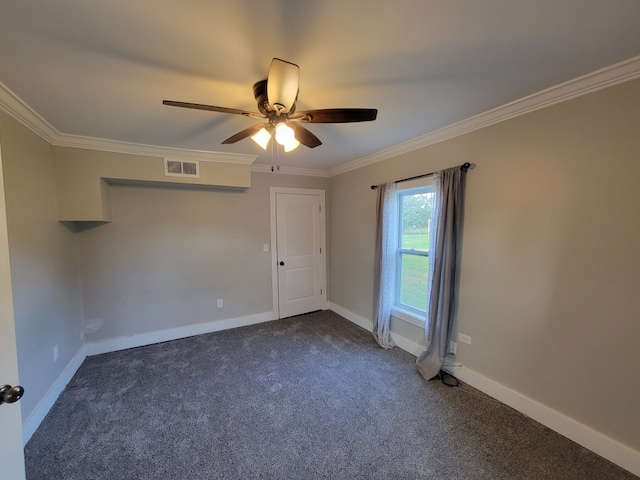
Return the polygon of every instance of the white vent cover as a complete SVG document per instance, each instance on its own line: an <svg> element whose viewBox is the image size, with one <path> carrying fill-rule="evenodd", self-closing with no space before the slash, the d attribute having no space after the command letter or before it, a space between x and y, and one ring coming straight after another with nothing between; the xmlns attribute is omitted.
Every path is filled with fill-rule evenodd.
<svg viewBox="0 0 640 480"><path fill-rule="evenodd" d="M199 178L199 162L194 160L187 161L183 161L170 159L165 159L165 176L173 176L186 177Z"/></svg>

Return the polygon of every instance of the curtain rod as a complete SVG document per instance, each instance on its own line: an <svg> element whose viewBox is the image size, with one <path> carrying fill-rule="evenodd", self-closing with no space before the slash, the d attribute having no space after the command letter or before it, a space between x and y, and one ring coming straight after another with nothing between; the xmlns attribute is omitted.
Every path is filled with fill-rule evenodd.
<svg viewBox="0 0 640 480"><path fill-rule="evenodd" d="M398 180L397 180L393 183L400 183L412 180L431 176L438 172L431 172L429 173L428 173L411 177ZM465 163L461 165L460 164L460 168L463 172L467 172L468 169L472 168L472 164L468 162ZM371 189L373 190L377 189L378 185L371 185Z"/></svg>

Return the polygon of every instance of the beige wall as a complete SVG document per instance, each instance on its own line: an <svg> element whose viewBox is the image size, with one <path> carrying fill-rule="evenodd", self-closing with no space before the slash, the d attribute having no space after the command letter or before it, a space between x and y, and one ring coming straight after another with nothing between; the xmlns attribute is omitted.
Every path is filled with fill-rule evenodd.
<svg viewBox="0 0 640 480"><path fill-rule="evenodd" d="M27 419L72 359L81 350L83 325L80 288L77 265L75 234L57 220L52 154L49 145L21 124L0 112L0 136L4 174L10 258L20 381L26 392L21 402L23 420ZM58 345L59 359L54 363L53 348Z"/></svg>
<svg viewBox="0 0 640 480"><path fill-rule="evenodd" d="M112 223L81 229L77 235L84 304L84 315L89 327L86 340L94 341L219 320L228 319L272 311L271 254L263 252L263 244L270 244L270 186L327 189L328 178L290 176L281 174L252 173L252 188L244 189L199 188L117 185L110 185ZM223 298L224 308L216 308L217 298Z"/></svg>
<svg viewBox="0 0 640 480"><path fill-rule="evenodd" d="M111 221L108 183L115 181L132 181L153 182L159 184L175 184L235 187L251 187L251 173L249 164L238 164L204 161L199 161L199 176L194 178L186 177L164 176L164 158L67 147L53 146L52 150L54 155L55 177L58 205L58 219L62 221Z"/></svg>
<svg viewBox="0 0 640 480"><path fill-rule="evenodd" d="M457 330L473 337L471 346L458 343L458 361L468 368L556 410L635 449L640 451L640 418L638 414L640 349L640 213L640 81L633 81L523 116L330 179L330 194L330 301L368 319L372 317L375 194L368 186L467 162L478 164L468 175Z"/></svg>

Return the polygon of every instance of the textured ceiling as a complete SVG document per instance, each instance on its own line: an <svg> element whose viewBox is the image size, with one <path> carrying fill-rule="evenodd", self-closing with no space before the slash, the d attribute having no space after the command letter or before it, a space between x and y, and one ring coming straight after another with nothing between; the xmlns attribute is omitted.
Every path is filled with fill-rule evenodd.
<svg viewBox="0 0 640 480"><path fill-rule="evenodd" d="M0 0L0 81L55 128L59 133L157 146L259 155L255 163L328 170L588 73L640 55L640 1L636 0L459 0L374 1L370 0L185 0L173 2L116 0L102 1ZM256 121L245 117L162 106L163 98L256 111L252 83L266 77L273 56L300 64L301 76L297 110L343 107L379 108L378 120L368 123L307 126L324 144L313 150L303 147L274 159L248 139L233 145L221 145L221 141Z"/></svg>

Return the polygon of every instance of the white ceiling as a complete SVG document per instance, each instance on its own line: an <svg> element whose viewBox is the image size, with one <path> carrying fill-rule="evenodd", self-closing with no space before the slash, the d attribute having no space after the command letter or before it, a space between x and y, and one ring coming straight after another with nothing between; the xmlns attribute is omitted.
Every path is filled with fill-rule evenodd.
<svg viewBox="0 0 640 480"><path fill-rule="evenodd" d="M125 0L0 0L0 81L61 134L165 147L257 155L256 164L329 170L550 87L640 55L640 1L636 0L250 0L183 0L179 1ZM307 126L324 144L313 150L303 147L274 159L248 139L233 145L221 145L221 141L256 121L245 117L162 106L163 98L257 111L251 85L266 76L273 56L300 64L301 76L297 110L343 107L379 108L376 122L349 124L319 124Z"/></svg>

